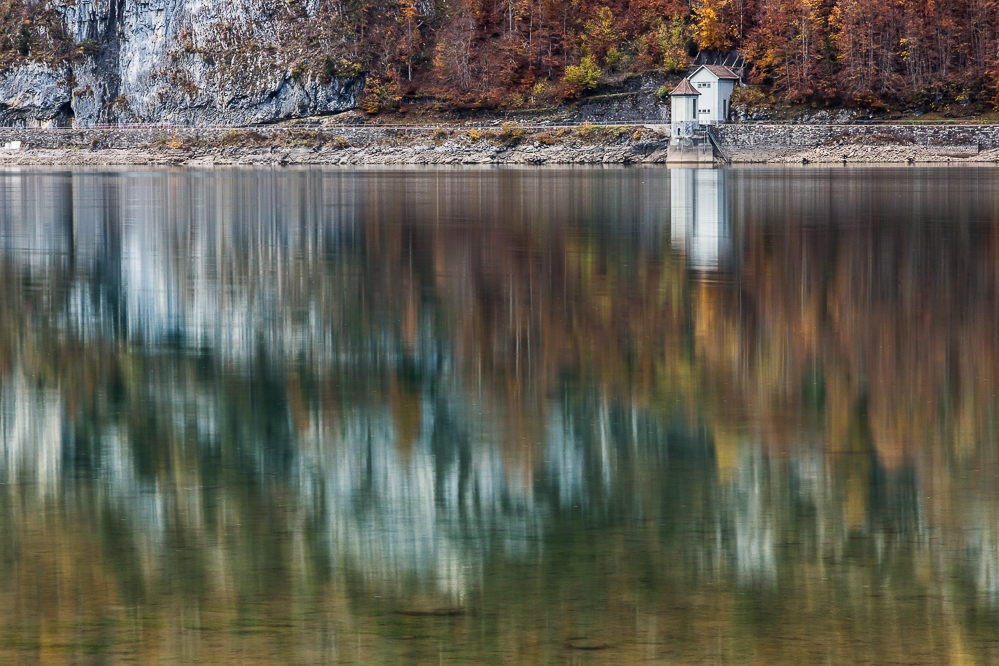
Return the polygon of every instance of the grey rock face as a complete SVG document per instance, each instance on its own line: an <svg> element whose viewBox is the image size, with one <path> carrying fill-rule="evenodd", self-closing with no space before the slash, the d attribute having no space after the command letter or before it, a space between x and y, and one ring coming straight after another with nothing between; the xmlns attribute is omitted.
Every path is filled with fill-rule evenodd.
<svg viewBox="0 0 999 666"><path fill-rule="evenodd" d="M298 117L335 113L356 107L365 76L321 80L298 51L282 45L283 32L298 30L318 12L318 0L299 2L302 14L295 20L275 20L279 7L271 0L53 0L52 5L61 15L67 32L78 44L91 39L97 53L60 71L35 62L0 75L0 124L10 126L67 126L88 127L108 123L169 123L181 125L245 125Z"/></svg>
<svg viewBox="0 0 999 666"><path fill-rule="evenodd" d="M670 114L670 108L668 102L664 104L655 96L654 92L644 91L638 91L626 96L617 96L613 98L598 98L581 102L576 111L565 119L577 122L582 122L586 121L597 124L621 122L669 122Z"/></svg>
<svg viewBox="0 0 999 666"><path fill-rule="evenodd" d="M71 113L70 92L65 76L66 72L59 72L41 64L33 63L0 76L0 125L9 126L38 127L55 127L65 125Z"/></svg>

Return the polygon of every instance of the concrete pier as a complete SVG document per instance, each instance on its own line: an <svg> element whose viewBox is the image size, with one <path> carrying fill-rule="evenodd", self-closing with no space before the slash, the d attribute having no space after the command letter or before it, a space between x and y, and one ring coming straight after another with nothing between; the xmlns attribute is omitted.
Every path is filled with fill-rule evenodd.
<svg viewBox="0 0 999 666"><path fill-rule="evenodd" d="M667 160L667 164L693 164L710 165L714 163L714 149L708 141L694 140L685 140L678 142L671 142L668 148Z"/></svg>

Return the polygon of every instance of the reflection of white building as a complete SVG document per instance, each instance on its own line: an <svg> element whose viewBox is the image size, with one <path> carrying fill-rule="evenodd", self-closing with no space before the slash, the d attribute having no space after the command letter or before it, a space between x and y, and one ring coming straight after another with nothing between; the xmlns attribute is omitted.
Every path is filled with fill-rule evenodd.
<svg viewBox="0 0 999 666"><path fill-rule="evenodd" d="M671 169L671 240L673 247L685 253L692 268L706 270L714 269L731 257L731 226L724 170L706 169Z"/></svg>

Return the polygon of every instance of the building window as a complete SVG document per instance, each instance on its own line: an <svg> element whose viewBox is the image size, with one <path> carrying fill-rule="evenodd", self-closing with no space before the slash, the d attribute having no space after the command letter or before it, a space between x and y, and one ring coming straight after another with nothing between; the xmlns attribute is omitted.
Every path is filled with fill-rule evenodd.
<svg viewBox="0 0 999 666"><path fill-rule="evenodd" d="M700 82L696 84L698 88L711 88L711 83L707 82Z"/></svg>

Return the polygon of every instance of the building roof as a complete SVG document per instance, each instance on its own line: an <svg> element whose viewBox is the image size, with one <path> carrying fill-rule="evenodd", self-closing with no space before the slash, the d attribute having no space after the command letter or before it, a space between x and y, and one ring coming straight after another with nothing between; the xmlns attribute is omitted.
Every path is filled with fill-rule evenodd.
<svg viewBox="0 0 999 666"><path fill-rule="evenodd" d="M701 65L692 72L690 76L691 76L702 68L707 70L719 79L735 80L739 80L740 77L727 67L722 65Z"/></svg>
<svg viewBox="0 0 999 666"><path fill-rule="evenodd" d="M689 80L685 79L669 94L672 96L697 96L701 94L690 84Z"/></svg>

